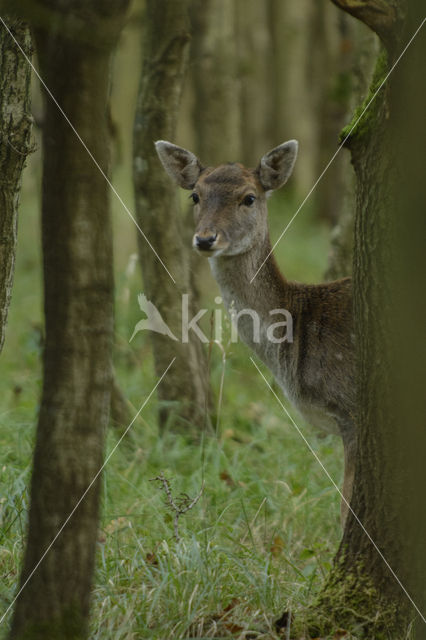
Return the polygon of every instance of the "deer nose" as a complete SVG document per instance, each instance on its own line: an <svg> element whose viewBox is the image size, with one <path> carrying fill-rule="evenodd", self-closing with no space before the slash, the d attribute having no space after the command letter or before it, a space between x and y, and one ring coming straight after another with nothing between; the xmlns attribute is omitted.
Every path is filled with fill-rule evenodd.
<svg viewBox="0 0 426 640"><path fill-rule="evenodd" d="M204 237L197 235L195 237L195 244L197 249L204 250L209 250L217 239L217 232L216 234L205 237Z"/></svg>

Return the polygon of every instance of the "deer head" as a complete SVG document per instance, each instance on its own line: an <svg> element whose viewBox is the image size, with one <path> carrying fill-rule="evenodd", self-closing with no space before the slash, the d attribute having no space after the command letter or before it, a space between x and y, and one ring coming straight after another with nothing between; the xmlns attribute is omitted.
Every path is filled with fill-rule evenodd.
<svg viewBox="0 0 426 640"><path fill-rule="evenodd" d="M190 197L194 204L196 228L193 238L193 247L200 253L208 257L215 257L221 255L235 255L244 253L257 244L264 241L268 232L266 199L269 193L283 186L291 175L297 155L298 143L294 139L276 147L263 156L256 169L249 169L238 163L222 164L215 168L209 167L205 168L194 154L169 142L160 140L155 143L157 152L166 171L179 186L192 192Z"/></svg>

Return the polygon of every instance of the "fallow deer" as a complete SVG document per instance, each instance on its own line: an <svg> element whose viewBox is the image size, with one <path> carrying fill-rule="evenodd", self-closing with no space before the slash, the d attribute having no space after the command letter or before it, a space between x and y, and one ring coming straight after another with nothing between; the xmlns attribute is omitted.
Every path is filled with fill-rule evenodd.
<svg viewBox="0 0 426 640"><path fill-rule="evenodd" d="M193 246L201 255L208 257L212 272L219 285L224 303L228 310L254 309L261 319L260 341L254 341L250 317L242 317L238 329L239 335L271 370L287 398L311 424L329 432L339 433L343 439L345 463L343 495L350 502L354 473L356 446L354 349L353 341L351 279L347 278L321 284L303 284L287 281L280 272L271 251L267 214L267 198L270 192L283 186L291 175L297 155L298 143L293 140L283 143L264 155L256 169L249 169L238 163L223 164L217 167L204 167L194 154L169 142L156 141L157 152L166 171L179 186L192 192L196 223ZM277 320L268 312L283 308L290 312L293 320L293 341L277 343L268 339L268 328ZM342 502L342 517L346 512L346 504Z"/></svg>

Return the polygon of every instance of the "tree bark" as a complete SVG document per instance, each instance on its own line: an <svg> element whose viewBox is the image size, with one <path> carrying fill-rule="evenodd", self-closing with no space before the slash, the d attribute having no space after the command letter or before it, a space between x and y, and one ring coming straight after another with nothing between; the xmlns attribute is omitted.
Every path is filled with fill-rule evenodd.
<svg viewBox="0 0 426 640"><path fill-rule="evenodd" d="M368 92L379 48L378 38L362 23L341 12L338 12L342 29L340 47L343 51L337 55L342 58L339 63L339 73L335 78L334 92L343 99L345 121L360 103ZM326 280L332 280L351 275L353 258L355 203L355 176L348 151L344 149L339 152L339 166L337 170L337 178L339 195L337 199L332 195L334 177L327 172L325 179L329 180L324 190L320 195L320 207L329 207L333 202L335 223L331 235L331 245L327 270L324 276ZM337 147L328 146L329 156L323 158L323 168ZM333 7L329 3L329 9L333 12Z"/></svg>
<svg viewBox="0 0 426 640"><path fill-rule="evenodd" d="M194 93L192 120L195 132L194 151L202 161L213 166L221 163L240 159L240 107L239 103L240 85L238 70L239 51L236 36L236 20L237 16L235 0L191 0L190 5L191 27L192 34L190 76Z"/></svg>
<svg viewBox="0 0 426 640"><path fill-rule="evenodd" d="M6 28L1 23L0 28L0 195L0 353L4 343L8 312L12 291L16 251L19 199L22 174L27 156L30 151L31 124L32 120L30 112L30 89L31 69ZM14 36L29 57L32 55L30 34L27 25L18 19L5 17L5 21Z"/></svg>
<svg viewBox="0 0 426 640"><path fill-rule="evenodd" d="M235 41L237 49L236 55L238 75L238 83L233 84L239 88L239 100L238 109L240 116L241 161L247 166L255 167L266 150L275 146L281 141L270 137L271 128L270 124L273 116L273 106L271 98L271 67L274 61L269 47L270 37L268 19L268 3L255 0L236 0L236 7L237 15ZM238 97L237 92L234 87L234 94Z"/></svg>
<svg viewBox="0 0 426 640"><path fill-rule="evenodd" d="M416 615L414 639L421 640L425 637L426 623L426 560L425 548L426 532L425 490L426 484L426 431L425 427L426 403L424 384L426 377L426 300L423 294L426 283L426 254L423 241L426 236L426 189L424 179L424 169L426 165L426 128L423 120L426 109L426 83L423 71L426 54L426 30L424 25L396 71L390 99L393 116L391 123L400 173L399 181L392 184L391 196L395 203L395 223L397 227L397 246L400 247L398 265L398 275L395 299L397 312L395 316L398 365L396 372L397 400L396 404L398 429L396 433L396 446L400 451L401 468L407 473L401 479L405 482L406 500L401 500L400 525L407 541L403 549L405 556L403 560L406 567L406 586L423 615L423 619ZM407 41L425 18L425 8L422 0L413 0L407 5L408 11L405 33Z"/></svg>
<svg viewBox="0 0 426 640"><path fill-rule="evenodd" d="M111 352L113 325L113 294L112 243L109 208L109 186L50 97L46 95L43 141L42 233L46 335L43 363L43 387L34 457L27 544L10 638L17 639L82 639L87 637L90 599L98 521L100 482L95 478L103 459L104 433L108 418L111 386ZM127 2L105 2L102 7L94 0L82 6L79 2L62 2L52 23L38 24L35 34L41 76L105 173L109 171L107 113L110 51L116 39ZM61 35L72 16L77 22L83 18L93 26L91 43L77 40L78 32L69 37ZM114 19L115 37L108 26Z"/></svg>
<svg viewBox="0 0 426 640"><path fill-rule="evenodd" d="M317 91L318 132L317 175L319 176L337 149L340 131L350 115L354 80L354 63L357 32L351 18L342 12L337 12L328 0L323 0L317 4L315 18L312 25L312 35L310 39L318 54L313 57L311 86L316 83L320 85ZM343 211L346 192L351 177L349 154L339 153L327 170L317 188L316 201L316 217L335 226ZM343 276L350 275L348 270ZM355 104L359 103L360 96Z"/></svg>
<svg viewBox="0 0 426 640"><path fill-rule="evenodd" d="M426 535L424 503L426 437L424 433L425 393L420 389L426 376L424 329L426 316L425 304L418 291L423 290L426 261L419 237L425 230L424 211L425 191L421 168L425 166L425 129L423 124L426 96L422 67L426 49L426 33L421 32L348 140L357 179L357 207L355 224L354 303L358 365L358 449L354 489L351 506L379 549L374 547L354 515L349 514L335 563L314 614L317 619L310 629L314 634L342 627L352 630L358 638L393 639L406 637L408 624L414 612L403 586L425 616L425 571L424 542ZM387 48L380 54L368 100L384 78L391 65L424 17L422 2L407 3L400 1L394 25L395 32L384 39ZM403 27L401 18L406 12L408 17ZM424 638L424 623L418 639Z"/></svg>
<svg viewBox="0 0 426 640"><path fill-rule="evenodd" d="M313 54L306 35L311 31L312 21L316 11L316 3L309 0L299 0L295 2L279 0L270 0L270 21L271 43L273 51L272 79L273 105L273 114L271 118L271 138L275 138L274 145L289 139L298 139L300 146L300 151L297 169L292 180L293 187L297 193L307 193L318 177L316 172L317 144L317 119L315 109L317 98L315 93L318 83L311 87L312 74L310 70Z"/></svg>
<svg viewBox="0 0 426 640"><path fill-rule="evenodd" d="M145 294L156 306L164 320L178 340L174 341L158 333L151 332L156 374L161 375L175 356L177 360L157 392L161 403L159 416L160 428L170 427L188 434L198 433L205 423L208 391L209 385L206 356L199 338L191 336L187 345L181 342L181 320L182 294L190 293L190 318L193 312L191 296L190 243L180 217L178 193L161 167L153 143L160 138L174 141L183 80L186 67L189 42L188 2L168 2L164 0L148 0L145 15L145 36L142 72L134 126L134 178L136 209L139 224L174 278L174 283L142 236L138 236Z"/></svg>
<svg viewBox="0 0 426 640"><path fill-rule="evenodd" d="M396 23L402 19L402 15L399 11L399 0L331 0L334 4L360 20L379 36L388 50L392 49L398 44L398 32L400 29L396 28Z"/></svg>

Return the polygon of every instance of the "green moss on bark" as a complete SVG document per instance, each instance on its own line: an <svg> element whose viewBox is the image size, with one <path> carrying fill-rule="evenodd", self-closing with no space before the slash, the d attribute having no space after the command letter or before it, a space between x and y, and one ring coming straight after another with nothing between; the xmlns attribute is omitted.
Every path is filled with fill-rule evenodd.
<svg viewBox="0 0 426 640"><path fill-rule="evenodd" d="M351 122L344 127L340 134L340 142L348 146L354 141L369 136L377 121L384 101L380 99L380 94L386 91L386 83L381 86L389 69L388 55L385 49L382 49L377 60L373 76L368 93L365 99L355 110Z"/></svg>
<svg viewBox="0 0 426 640"><path fill-rule="evenodd" d="M350 633L350 637L359 640L393 640L406 638L409 616L408 605L394 602L386 598L374 585L362 563L354 564L350 573L345 569L343 559L334 567L318 599L309 609L305 610L300 618L295 616L292 631L295 638L303 637L310 638L336 638L339 630L344 630Z"/></svg>

